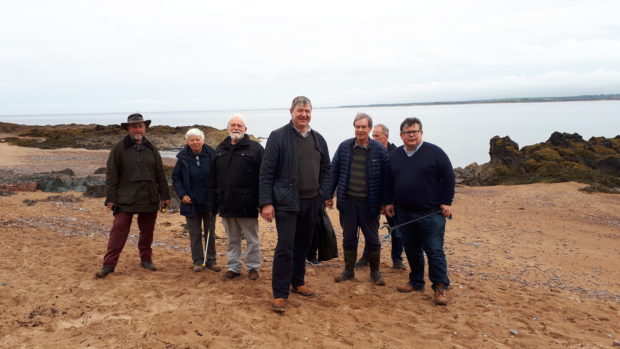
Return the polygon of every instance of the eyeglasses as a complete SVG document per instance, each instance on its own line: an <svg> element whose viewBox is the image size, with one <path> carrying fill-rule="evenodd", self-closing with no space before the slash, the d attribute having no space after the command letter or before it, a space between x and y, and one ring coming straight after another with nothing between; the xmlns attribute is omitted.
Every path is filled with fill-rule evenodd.
<svg viewBox="0 0 620 349"><path fill-rule="evenodd" d="M410 136L413 135L417 135L421 133L423 131L419 130L413 130L409 131L405 131L401 132L402 134Z"/></svg>

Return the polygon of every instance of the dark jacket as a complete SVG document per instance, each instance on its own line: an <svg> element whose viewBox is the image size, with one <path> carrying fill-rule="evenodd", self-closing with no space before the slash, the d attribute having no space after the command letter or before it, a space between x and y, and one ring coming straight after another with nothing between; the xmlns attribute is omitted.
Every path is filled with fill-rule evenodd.
<svg viewBox="0 0 620 349"><path fill-rule="evenodd" d="M395 144L388 142L387 149L388 154L390 154L398 147Z"/></svg>
<svg viewBox="0 0 620 349"><path fill-rule="evenodd" d="M267 142L259 177L259 208L272 203L276 210L299 211L299 194L297 184L298 169L296 143L294 137L298 137L291 121L286 125L271 132ZM314 137L316 148L321 155L318 196L322 199L328 198L329 180L330 162L327 144L322 136L314 130L310 130L310 136Z"/></svg>
<svg viewBox="0 0 620 349"><path fill-rule="evenodd" d="M258 182L260 167L264 151L263 147L258 142L250 140L246 134L239 143L233 145L229 136L219 144L214 152L213 166L211 172L209 186L216 203L215 208L222 218L258 218Z"/></svg>
<svg viewBox="0 0 620 349"><path fill-rule="evenodd" d="M380 206L390 203L387 190L388 180L388 156L387 151L382 144L370 138L368 146L368 154L365 171L367 189L366 189L368 205L370 210L369 214L378 214L380 210ZM344 209L350 175L352 156L352 151L355 144L355 137L342 142L336 152L333 159L332 164L330 180L330 197L332 197L337 187L337 207L340 211Z"/></svg>
<svg viewBox="0 0 620 349"><path fill-rule="evenodd" d="M200 154L195 154L188 145L185 145L177 155L177 162L172 173L172 180L174 189L181 201L180 208L180 214L189 217L195 217L196 213L206 212L211 211L208 190L208 181L211 170L213 154L213 149L207 145L203 145L202 150ZM200 162L199 171L191 171L190 166L196 166L196 156L198 156ZM189 196L192 200L192 204L185 204L181 202L185 195Z"/></svg>
<svg viewBox="0 0 620 349"><path fill-rule="evenodd" d="M127 134L122 140L115 144L111 151L107 162L106 183L106 204L111 202L118 206L121 212L153 212L159 209L160 201L170 199L169 190L161 157L158 151L152 143L145 138L141 144L136 144Z"/></svg>

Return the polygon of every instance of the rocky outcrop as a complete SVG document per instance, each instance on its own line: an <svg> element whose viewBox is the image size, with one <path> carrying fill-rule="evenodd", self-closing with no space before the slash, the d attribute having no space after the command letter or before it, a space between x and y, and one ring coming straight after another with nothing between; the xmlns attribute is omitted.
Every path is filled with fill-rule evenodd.
<svg viewBox="0 0 620 349"><path fill-rule="evenodd" d="M586 141L578 134L573 134L554 132L549 139L545 142L521 148L507 136L502 138L495 136L490 141L490 162L480 165L473 163L464 168L455 169L458 183L474 185L523 184L523 183L576 181L592 185L587 190L610 192L620 192L620 135L613 138L593 137Z"/></svg>
<svg viewBox="0 0 620 349"><path fill-rule="evenodd" d="M17 145L44 149L73 148L98 149L109 149L127 133L118 125L109 125L105 126L93 124L85 125L79 124L35 126L13 124L0 122L0 133L10 134L15 136L4 138L6 142ZM195 127L201 129L205 134L205 143L215 148L228 135L226 130L219 130L209 126L199 125L175 127L167 126L150 126L147 132L147 137L161 150L177 150L186 144L184 136L189 129Z"/></svg>
<svg viewBox="0 0 620 349"><path fill-rule="evenodd" d="M101 175L92 175L84 177L77 177L71 169L66 169L61 171L57 171L37 173L10 179L4 179L0 180L0 186L11 191L29 191L40 190L46 192L59 192L72 191L85 192L89 186L100 186L105 184L105 178Z"/></svg>

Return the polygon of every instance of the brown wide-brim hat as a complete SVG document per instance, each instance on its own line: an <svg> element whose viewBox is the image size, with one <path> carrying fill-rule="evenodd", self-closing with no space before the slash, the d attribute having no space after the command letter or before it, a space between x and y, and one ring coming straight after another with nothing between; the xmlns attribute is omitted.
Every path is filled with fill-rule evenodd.
<svg viewBox="0 0 620 349"><path fill-rule="evenodd" d="M148 128L151 122L151 120L144 120L143 116L142 115L138 113L134 113L134 114L129 115L126 122L121 123L121 127L126 130L129 129L126 127L130 124L143 123L145 123L146 128Z"/></svg>

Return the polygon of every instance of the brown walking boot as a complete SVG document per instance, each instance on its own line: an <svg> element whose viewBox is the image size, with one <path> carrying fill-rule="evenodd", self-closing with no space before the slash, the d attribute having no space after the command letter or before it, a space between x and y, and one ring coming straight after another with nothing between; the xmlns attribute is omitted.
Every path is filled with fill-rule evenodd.
<svg viewBox="0 0 620 349"><path fill-rule="evenodd" d="M305 297L312 298L317 297L316 293L311 290L305 285L301 285L299 286L292 286L291 291L293 293L295 293Z"/></svg>
<svg viewBox="0 0 620 349"><path fill-rule="evenodd" d="M446 295L447 290L445 285L440 283L440 284L435 287L433 300L436 305L440 305L444 306L448 304L448 299Z"/></svg>
<svg viewBox="0 0 620 349"><path fill-rule="evenodd" d="M284 313L288 307L288 302L286 298L274 298L273 302L271 307L273 312L280 313Z"/></svg>

